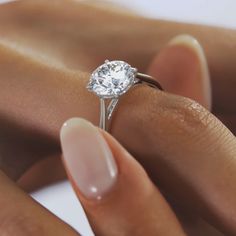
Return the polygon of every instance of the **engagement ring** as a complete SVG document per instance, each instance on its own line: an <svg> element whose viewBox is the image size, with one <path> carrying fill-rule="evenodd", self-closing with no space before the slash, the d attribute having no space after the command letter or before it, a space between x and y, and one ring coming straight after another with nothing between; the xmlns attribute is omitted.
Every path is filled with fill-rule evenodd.
<svg viewBox="0 0 236 236"><path fill-rule="evenodd" d="M105 130L108 130L108 122L111 120L113 112L119 100L119 97L124 94L132 87L138 84L146 84L150 86L158 89L163 90L161 86L154 78L150 76L145 74L139 73L137 69L132 67L127 63L123 61L110 61L106 60L105 63L98 67L92 74L87 87L88 90L96 94L100 99L100 118L99 127Z"/></svg>

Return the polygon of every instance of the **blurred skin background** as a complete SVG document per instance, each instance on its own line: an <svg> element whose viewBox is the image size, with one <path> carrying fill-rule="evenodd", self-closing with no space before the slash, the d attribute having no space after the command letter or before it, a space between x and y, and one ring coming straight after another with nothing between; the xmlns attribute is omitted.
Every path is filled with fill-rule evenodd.
<svg viewBox="0 0 236 236"><path fill-rule="evenodd" d="M235 77L236 71L234 63L236 54L236 35L232 21L224 22L220 26L228 26L228 29L167 21L148 19L139 16L134 9L124 8L121 1L117 1L118 7L111 2L95 1L19 1L0 6L0 61L1 93L0 97L1 127L1 169L12 179L16 181L25 190L29 192L51 183L64 179L66 175L60 159L61 153L59 141L59 130L64 121L71 117L83 117L97 124L98 114L98 107L95 99L87 94L83 88L91 71L108 58L125 60L142 71L159 78L162 85L168 92L193 99L212 112L235 134ZM168 185L167 190L175 188L176 183L171 180L165 181L168 177L159 170L153 169L148 161L156 151L153 145L149 146L139 138L135 136L136 126L132 125L127 114L120 109L123 115L114 120L115 126L112 134L143 164L153 178L155 183L158 178L163 186ZM193 235L221 235L220 230L233 235L234 229L231 223L219 223L213 218L213 227L194 214L186 214L181 212L184 221ZM130 116L134 118L139 114L149 126L139 124L139 133L147 135L147 130L155 130L159 128L152 122L145 109L146 104L142 103L136 112L130 112ZM199 48L194 46L195 37L203 47L206 57ZM137 2L137 8L139 12L147 12L147 8L141 8L141 1ZM159 130L154 138L150 137L151 143L156 145ZM181 194L176 190L172 190L179 201ZM165 169L165 163L156 161L161 169ZM158 143L157 147L168 147L164 142ZM128 133L121 129L124 125L129 129ZM232 15L222 13L222 19ZM135 3L131 1L126 3L127 7ZM212 17L208 24L215 23ZM149 14L156 12L153 7ZM181 180L177 185L186 184ZM185 34L192 36L176 37ZM186 173L183 179L189 179ZM226 216L222 222L228 222ZM189 189L182 191L192 193ZM154 173L159 171L159 177ZM176 171L176 177L181 175Z"/></svg>

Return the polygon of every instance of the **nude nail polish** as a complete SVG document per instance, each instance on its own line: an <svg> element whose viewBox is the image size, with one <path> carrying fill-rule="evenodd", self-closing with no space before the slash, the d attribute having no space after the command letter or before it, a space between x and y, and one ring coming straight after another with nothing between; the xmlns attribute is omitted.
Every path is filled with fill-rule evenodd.
<svg viewBox="0 0 236 236"><path fill-rule="evenodd" d="M118 172L116 163L112 153L106 141L97 128L87 121L80 118L72 118L65 122L61 129L60 135L63 154L64 161L67 171L82 194L89 199L100 199L111 190L116 181Z"/></svg>
<svg viewBox="0 0 236 236"><path fill-rule="evenodd" d="M206 57L203 49L199 42L193 37L189 35L179 35L175 37L164 47L162 49L152 61L149 66L148 73L153 76L156 77L163 87L165 91L175 94L190 98L196 101L205 107L210 110L212 102L211 99L211 83L209 71Z"/></svg>
<svg viewBox="0 0 236 236"><path fill-rule="evenodd" d="M203 49L201 45L196 38L192 37L193 36L182 34L184 35L179 35L172 39L169 43L170 46L179 45L181 45L187 47L193 51L198 58L199 62L199 69L201 74L200 78L202 78L200 82L202 83L202 87L204 96L208 104L206 108L211 109L212 102L211 99L211 85L209 71L206 57Z"/></svg>

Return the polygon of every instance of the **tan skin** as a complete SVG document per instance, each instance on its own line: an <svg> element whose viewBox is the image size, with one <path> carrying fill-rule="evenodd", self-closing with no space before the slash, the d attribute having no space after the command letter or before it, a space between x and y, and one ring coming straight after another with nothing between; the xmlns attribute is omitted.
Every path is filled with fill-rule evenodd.
<svg viewBox="0 0 236 236"><path fill-rule="evenodd" d="M60 155L59 130L63 122L70 117L77 116L83 117L97 124L98 120L98 99L86 91L85 87L90 71L107 58L117 58L125 60L146 73L151 60L170 39L177 34L186 33L193 35L200 41L205 50L211 74L213 90L213 111L235 134L235 89L236 85L234 60L236 53L236 33L232 30L150 20L72 2L60 1L59 5L51 1L37 1L39 2L24 1L0 6L0 72L1 156L1 169L15 181L36 162L47 157ZM196 236L199 227L197 219L204 219L201 228L206 235L216 235L215 228L211 230L208 223L227 235L234 235L236 231L235 187L236 171L235 155L236 151L235 137L202 107L187 99L167 93L158 92L143 87L132 91L122 100L113 122L112 134L140 161L154 181L166 194L172 203L177 201L181 209L187 206L190 212L178 212L177 216L181 219L186 215L191 215L196 226L191 234ZM2 224L1 230L7 229L9 224L6 217L15 223L17 231L23 221L22 236L29 225L33 225L34 235L41 235L42 230L47 235L77 235L72 230L46 211L42 209L19 190L2 174L0 204L7 207L1 212L0 217ZM26 208L40 216L40 224L25 214L22 220L17 219L15 208L24 212ZM180 118L185 116L185 122L179 123ZM14 208L9 207L13 202L18 202ZM19 199L27 204L21 205ZM197 127L195 132L191 127ZM44 58L39 57L43 54Z"/></svg>

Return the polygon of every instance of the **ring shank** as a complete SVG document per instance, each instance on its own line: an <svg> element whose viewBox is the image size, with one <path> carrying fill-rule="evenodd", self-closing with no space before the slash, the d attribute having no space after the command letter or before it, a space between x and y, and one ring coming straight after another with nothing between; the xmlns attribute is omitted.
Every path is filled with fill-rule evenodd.
<svg viewBox="0 0 236 236"><path fill-rule="evenodd" d="M163 91L163 89L159 82L153 77L145 74L139 73L137 73L136 76L137 79L139 79L139 82L137 83L145 83L150 86L156 88L157 88L162 91Z"/></svg>

